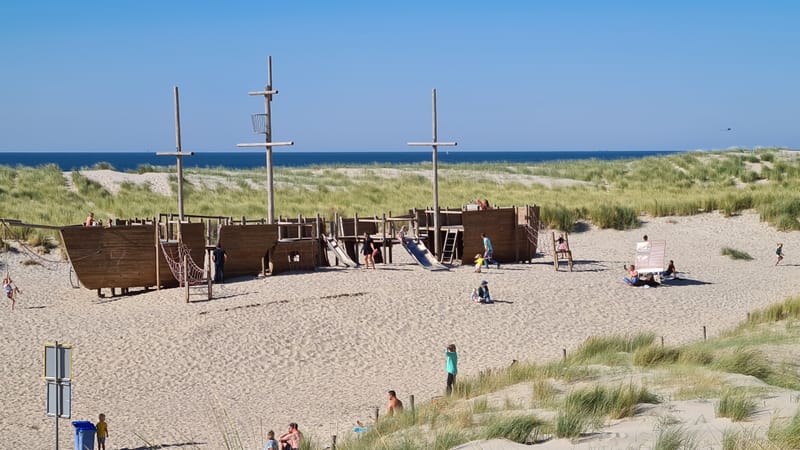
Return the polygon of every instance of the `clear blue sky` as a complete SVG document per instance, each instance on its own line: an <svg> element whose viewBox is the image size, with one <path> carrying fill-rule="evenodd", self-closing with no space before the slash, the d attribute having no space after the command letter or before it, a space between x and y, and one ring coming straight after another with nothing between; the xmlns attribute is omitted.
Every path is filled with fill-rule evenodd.
<svg viewBox="0 0 800 450"><path fill-rule="evenodd" d="M175 148L172 86L180 86L184 151L237 151L236 143L259 141L251 131L249 114L263 111L263 101L246 93L264 88L267 56L272 54L274 85L280 92L273 103L274 141L295 140L295 150L407 150L406 142L431 139L431 89L438 89L439 139L457 141L464 150L681 150L766 145L800 148L800 2L794 1L416 1L389 2L287 1L25 1L0 2L0 151L169 151Z"/></svg>

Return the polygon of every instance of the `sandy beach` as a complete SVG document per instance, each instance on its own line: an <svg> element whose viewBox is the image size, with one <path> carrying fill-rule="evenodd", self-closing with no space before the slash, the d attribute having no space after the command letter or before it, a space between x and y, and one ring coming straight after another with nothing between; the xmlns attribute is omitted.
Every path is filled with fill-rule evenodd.
<svg viewBox="0 0 800 450"><path fill-rule="evenodd" d="M290 273L259 279L235 279L215 287L214 299L207 302L198 290L192 304L185 304L179 289L144 292L110 298L98 298L93 290L71 288L68 264L24 265L31 257L22 252L9 256L9 272L23 292L13 313L6 301L0 313L0 404L0 448L44 449L53 447L53 419L45 417L45 389L42 377L42 343L55 340L73 345L73 420L95 420L102 411L109 420L108 449L142 448L146 442L180 448L222 448L220 416L226 414L251 448L262 448L265 430L283 432L290 421L298 421L303 432L326 444L332 434L347 436L356 420L370 418L372 406L384 407L386 390L393 388L404 402L412 393L419 404L441 394L445 386L444 346L458 344L460 376L468 376L484 369L507 366L513 359L541 361L558 358L592 335L652 331L672 344L701 339L704 325L711 337L745 319L747 312L774 303L800 292L800 280L794 254L800 234L779 232L760 221L754 212L728 218L715 213L688 217L644 218L643 228L627 231L593 229L569 235L576 264L573 272L553 270L552 260L540 257L531 264L508 264L478 275L467 265L444 272L427 272L395 247L395 264L378 266L377 270L322 268L312 273ZM645 233L653 240L667 240L667 254L688 281L650 289L624 286L622 265L632 263L636 243ZM491 306L470 303L467 294L485 278L497 302ZM755 259L737 262L719 253L724 246L746 251ZM60 442L63 448L72 448L72 426L63 419ZM775 243L785 242L786 259L775 268Z"/></svg>

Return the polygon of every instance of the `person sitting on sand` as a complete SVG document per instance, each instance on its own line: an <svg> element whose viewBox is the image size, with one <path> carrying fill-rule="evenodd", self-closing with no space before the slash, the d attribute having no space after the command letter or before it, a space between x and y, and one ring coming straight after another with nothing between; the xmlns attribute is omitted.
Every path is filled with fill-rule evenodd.
<svg viewBox="0 0 800 450"><path fill-rule="evenodd" d="M93 212L89 212L85 220L84 225L86 227L91 227L95 225L94 216Z"/></svg>
<svg viewBox="0 0 800 450"><path fill-rule="evenodd" d="M636 286L639 281L639 274L634 265L629 266L625 265L624 268L627 272L628 276L623 279L626 284Z"/></svg>
<svg viewBox="0 0 800 450"><path fill-rule="evenodd" d="M403 403L398 399L394 390L389 390L388 393L387 416L391 416L395 413L401 413L403 410Z"/></svg>
<svg viewBox="0 0 800 450"><path fill-rule="evenodd" d="M472 292L470 296L470 300L475 303L481 303L480 297L478 293L478 288L473 288Z"/></svg>
<svg viewBox="0 0 800 450"><path fill-rule="evenodd" d="M302 439L302 433L299 431L297 423L293 422L289 424L289 430L278 438L281 445L281 450L298 450L300 447Z"/></svg>
<svg viewBox="0 0 800 450"><path fill-rule="evenodd" d="M265 445L264 450L279 450L278 442L275 438L273 430L269 430L267 434L267 441Z"/></svg>
<svg viewBox="0 0 800 450"><path fill-rule="evenodd" d="M654 278L652 273L647 273L641 276L633 264L629 268L626 264L625 268L629 275L623 279L624 283L630 286L639 287L656 287L661 286Z"/></svg>
<svg viewBox="0 0 800 450"><path fill-rule="evenodd" d="M7 297L11 302L11 307L13 312L15 307L16 295L22 292L16 287L16 286L8 273L4 280L3 288Z"/></svg>
<svg viewBox="0 0 800 450"><path fill-rule="evenodd" d="M484 256L479 253L475 255L474 262L475 266L474 273L481 273L482 271L482 267L484 263Z"/></svg>
<svg viewBox="0 0 800 450"><path fill-rule="evenodd" d="M488 285L488 281L483 279L480 286L478 289L478 296L481 303L489 304L493 303L489 290Z"/></svg>
<svg viewBox="0 0 800 450"><path fill-rule="evenodd" d="M672 279L678 279L677 272L673 260L670 260L668 266L665 270L666 271L662 272L661 276L665 278L668 277Z"/></svg>

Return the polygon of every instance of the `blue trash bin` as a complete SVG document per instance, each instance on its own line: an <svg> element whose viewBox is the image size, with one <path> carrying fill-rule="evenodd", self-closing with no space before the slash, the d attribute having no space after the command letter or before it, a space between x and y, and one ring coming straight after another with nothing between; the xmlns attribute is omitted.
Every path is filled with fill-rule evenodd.
<svg viewBox="0 0 800 450"><path fill-rule="evenodd" d="M88 421L73 421L72 424L75 429L75 450L94 450L95 435L96 429L95 425Z"/></svg>

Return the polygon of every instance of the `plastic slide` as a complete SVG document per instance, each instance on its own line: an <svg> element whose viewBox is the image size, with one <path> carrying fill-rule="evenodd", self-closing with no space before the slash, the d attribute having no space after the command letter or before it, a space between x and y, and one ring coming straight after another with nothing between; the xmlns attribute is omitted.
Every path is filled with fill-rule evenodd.
<svg viewBox="0 0 800 450"><path fill-rule="evenodd" d="M448 270L448 268L439 262L430 252L422 242L410 237L406 236L403 239L402 245L415 260L424 268L430 270Z"/></svg>
<svg viewBox="0 0 800 450"><path fill-rule="evenodd" d="M338 242L334 237L323 234L322 236L326 243L329 250L333 252L336 256L336 258L346 266L355 268L359 266L359 264L351 259L344 248L340 246Z"/></svg>

